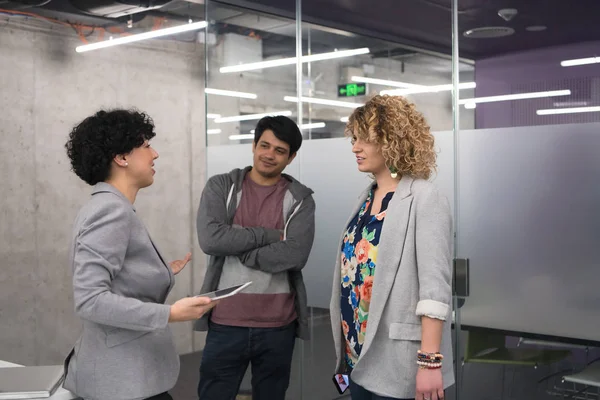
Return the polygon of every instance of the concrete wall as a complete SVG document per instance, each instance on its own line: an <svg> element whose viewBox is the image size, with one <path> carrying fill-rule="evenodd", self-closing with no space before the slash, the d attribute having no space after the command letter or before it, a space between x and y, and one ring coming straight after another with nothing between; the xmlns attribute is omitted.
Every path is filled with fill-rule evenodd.
<svg viewBox="0 0 600 400"><path fill-rule="evenodd" d="M80 54L74 50L80 42L71 31L37 25L23 26L12 20L0 28L0 166L2 173L0 190L0 359L29 365L61 362L79 335L80 324L73 312L71 273L67 260L73 220L80 206L88 199L90 188L71 172L64 148L68 133L74 124L103 107L135 107L147 112L155 120L157 136L152 143L160 154L155 184L140 193L135 207L167 259L182 258L188 250L194 250L194 263L177 276L177 283L170 297L171 302L191 293L202 277L205 260L198 247L194 231L194 216L205 178L204 101L204 50L202 44L156 41ZM178 350L183 353L192 351L194 347L191 325L187 323L173 325Z"/></svg>

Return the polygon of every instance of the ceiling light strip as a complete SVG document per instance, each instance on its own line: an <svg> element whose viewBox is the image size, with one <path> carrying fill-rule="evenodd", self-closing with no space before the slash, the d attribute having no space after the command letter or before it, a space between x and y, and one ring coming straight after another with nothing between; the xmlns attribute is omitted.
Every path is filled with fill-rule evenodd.
<svg viewBox="0 0 600 400"><path fill-rule="evenodd" d="M225 96L243 98L252 99L256 99L257 95L253 93L242 92L225 90L219 89L209 88L205 88L205 93L209 94Z"/></svg>
<svg viewBox="0 0 600 400"><path fill-rule="evenodd" d="M552 91L534 92L514 94L482 97L467 99L463 99L459 100L459 104L471 104L504 101L527 99L549 97L562 96L566 96L571 94L571 90L556 90Z"/></svg>
<svg viewBox="0 0 600 400"><path fill-rule="evenodd" d="M278 116L276 115L288 116L292 115L292 111L286 110L284 111L277 111L266 113L255 114L239 115L235 116L215 118L214 122L219 123L234 122L250 120L255 120L260 119L267 116Z"/></svg>
<svg viewBox="0 0 600 400"><path fill-rule="evenodd" d="M445 91L451 91L453 88L452 84L444 84L442 85L424 86L417 88L400 89L396 89L384 90L380 92L381 95L402 96L413 94L422 93L435 93ZM459 84L459 90L472 89L476 87L476 82L465 82Z"/></svg>
<svg viewBox="0 0 600 400"><path fill-rule="evenodd" d="M560 63L562 67L567 67L585 65L591 64L600 63L600 57L587 57L589 58L572 59L568 60L564 60Z"/></svg>
<svg viewBox="0 0 600 400"><path fill-rule="evenodd" d="M297 57L291 57L289 58L285 58L252 63L235 65L222 67L218 70L222 73L244 72L245 71L256 70L281 66L297 64ZM306 56L301 56L301 62L304 63L318 61L341 58L364 54L368 54L370 52L369 48L358 48L360 49L343 50Z"/></svg>
<svg viewBox="0 0 600 400"><path fill-rule="evenodd" d="M300 129L315 129L324 128L326 127L326 123L324 122L318 122L316 123L302 124L300 127Z"/></svg>
<svg viewBox="0 0 600 400"><path fill-rule="evenodd" d="M363 105L362 103L358 103L339 101L335 100L323 99L311 97L301 97L302 102L314 104L327 105L338 107L350 108L354 109ZM298 103L298 98L293 96L285 96L283 101L294 102Z"/></svg>
<svg viewBox="0 0 600 400"><path fill-rule="evenodd" d="M549 115L566 114L577 113L596 112L600 112L600 106L592 106L590 107L576 107L572 108L544 109L537 110L536 113L538 115Z"/></svg>
<svg viewBox="0 0 600 400"><path fill-rule="evenodd" d="M229 136L229 140L243 140L252 139L254 138L254 134L241 134L237 135L231 135Z"/></svg>
<svg viewBox="0 0 600 400"><path fill-rule="evenodd" d="M115 46L139 41L186 32L205 28L209 24L205 21L198 22L161 29L151 31L143 33L125 36L115 39L110 39L99 42L78 46L75 50L79 53Z"/></svg>
<svg viewBox="0 0 600 400"><path fill-rule="evenodd" d="M387 86L397 87L406 89L409 88L421 88L425 86L411 83L374 78L359 76L352 76L351 79L353 82L366 83Z"/></svg>

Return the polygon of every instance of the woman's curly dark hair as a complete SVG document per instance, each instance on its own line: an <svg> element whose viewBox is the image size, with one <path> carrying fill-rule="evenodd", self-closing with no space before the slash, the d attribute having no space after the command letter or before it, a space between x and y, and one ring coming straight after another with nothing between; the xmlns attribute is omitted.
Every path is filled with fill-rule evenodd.
<svg viewBox="0 0 600 400"><path fill-rule="evenodd" d="M356 108L350 117L346 127L345 135L351 137L356 137L381 146L381 152L388 167L393 167L402 175L406 174L424 179L428 179L436 169L436 153L434 147L434 138L424 117L416 108L414 104L401 96L376 95L363 106Z"/></svg>
<svg viewBox="0 0 600 400"><path fill-rule="evenodd" d="M134 110L115 109L107 111L102 110L84 120L72 129L65 147L73 170L77 176L90 185L94 185L109 178L111 167L111 163L115 156L129 153L134 149L143 145L145 141L153 138L155 134L153 121L147 114Z"/></svg>

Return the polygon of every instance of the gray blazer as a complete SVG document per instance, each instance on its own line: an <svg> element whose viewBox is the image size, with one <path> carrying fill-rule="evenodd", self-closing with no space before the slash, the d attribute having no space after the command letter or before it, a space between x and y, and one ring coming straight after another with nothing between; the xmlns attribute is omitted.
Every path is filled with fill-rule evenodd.
<svg viewBox="0 0 600 400"><path fill-rule="evenodd" d="M405 176L401 180L388 207L381 234L365 339L360 357L351 375L356 383L379 395L400 398L414 398L416 390L417 354L421 344L421 316L425 315L447 321L444 326L440 352L444 355L442 371L445 388L454 384L453 362L451 340L451 262L452 226L450 209L446 198L428 181ZM335 269L330 310L332 328L337 357L336 373L343 373L345 345L341 324L341 258L338 257ZM350 218L356 214L367 197L370 186L361 196Z"/></svg>
<svg viewBox="0 0 600 400"><path fill-rule="evenodd" d="M174 282L173 273L159 253L131 203L114 187L105 183L100 183L95 186L91 200L81 209L75 222L73 245L70 260L73 271L73 280L75 311L83 321L83 331L67 364L68 370L64 387L85 399L112 400L129 400L146 398L169 390L175 385L179 372L179 359L168 324L170 306L164 304Z"/></svg>

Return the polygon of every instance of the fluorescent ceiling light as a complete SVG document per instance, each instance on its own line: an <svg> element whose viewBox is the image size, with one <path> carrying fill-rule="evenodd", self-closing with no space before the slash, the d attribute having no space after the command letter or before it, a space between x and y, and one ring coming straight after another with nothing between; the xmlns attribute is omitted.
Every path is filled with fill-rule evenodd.
<svg viewBox="0 0 600 400"><path fill-rule="evenodd" d="M464 105L466 109L475 109L476 107L476 103L465 103Z"/></svg>
<svg viewBox="0 0 600 400"><path fill-rule="evenodd" d="M582 107L551 109L541 109L536 111L536 115L545 115L566 114L573 113L596 112L600 112L600 106L594 106L590 107Z"/></svg>
<svg viewBox="0 0 600 400"><path fill-rule="evenodd" d="M292 65L297 63L297 57L291 57L289 58L285 58L259 62L222 67L220 69L220 73L226 73L239 72L269 68L288 65ZM358 49L344 50L317 54L301 57L301 61L302 63L347 57L357 55L366 54L371 51L367 48L360 48Z"/></svg>
<svg viewBox="0 0 600 400"><path fill-rule="evenodd" d="M600 63L600 57L589 57L587 58L573 59L569 60L565 60L560 63L562 67L566 67L584 65L598 63Z"/></svg>
<svg viewBox="0 0 600 400"><path fill-rule="evenodd" d="M225 90L209 88L205 88L205 93L210 94L226 96L252 99L256 99L257 95L253 93L242 92Z"/></svg>
<svg viewBox="0 0 600 400"><path fill-rule="evenodd" d="M288 110L284 111L276 111L267 113L253 114L242 115L216 118L214 122L218 123L233 122L249 120L253 120L260 119L266 116L274 116L279 115L288 116L292 115L292 112Z"/></svg>
<svg viewBox="0 0 600 400"><path fill-rule="evenodd" d="M317 123L305 124L301 125L300 129L313 129L322 128L326 127L326 124L323 122L319 122ZM252 134L256 133L255 132L255 130L254 129L249 132Z"/></svg>
<svg viewBox="0 0 600 400"><path fill-rule="evenodd" d="M339 101L335 100L323 99L311 97L301 97L302 102L315 104L335 106L338 107L352 108L353 109L359 107L363 105L362 103L358 103ZM297 103L299 98L292 96L285 96L283 101L293 102Z"/></svg>
<svg viewBox="0 0 600 400"><path fill-rule="evenodd" d="M161 29L155 30L139 34L125 36L115 39L111 39L99 42L78 46L75 50L79 53L104 48L124 44L165 36L176 34L184 32L202 29L208 25L206 21L203 21Z"/></svg>
<svg viewBox="0 0 600 400"><path fill-rule="evenodd" d="M340 121L344 123L347 123L349 121L349 117L343 117L339 119L341 120Z"/></svg>
<svg viewBox="0 0 600 400"><path fill-rule="evenodd" d="M210 119L214 119L222 117L220 116L222 115L218 114L207 113L207 118Z"/></svg>
<svg viewBox="0 0 600 400"><path fill-rule="evenodd" d="M379 93L382 95L402 96L406 95L420 93L435 93L443 91L452 91L453 85L451 84L443 84L445 85L422 86L414 88L402 89L396 89L384 90ZM476 87L476 82L465 82L458 85L459 90L466 89L472 89Z"/></svg>
<svg viewBox="0 0 600 400"><path fill-rule="evenodd" d="M415 88L419 87L420 88L425 86L409 83L398 81L385 80L381 79L373 78L358 76L351 76L351 80L355 82L364 83L376 84L380 85L397 87L404 88Z"/></svg>
<svg viewBox="0 0 600 400"><path fill-rule="evenodd" d="M467 99L463 99L459 100L459 104L496 102L501 101L515 100L537 98L560 96L565 96L571 94L571 90L557 90L553 91L534 92L514 94L483 97Z"/></svg>
<svg viewBox="0 0 600 400"><path fill-rule="evenodd" d="M239 140L252 139L254 138L254 134L241 134L237 135L231 135L229 136L229 140Z"/></svg>
<svg viewBox="0 0 600 400"><path fill-rule="evenodd" d="M322 128L326 127L326 124L323 122L317 122L319 123L302 124L300 127L300 129L315 129Z"/></svg>
<svg viewBox="0 0 600 400"><path fill-rule="evenodd" d="M221 133L221 129L208 129L207 132L207 134L211 135L214 134L219 134Z"/></svg>
<svg viewBox="0 0 600 400"><path fill-rule="evenodd" d="M586 101L554 101L553 104L554 107L562 107L566 108L579 107L584 107L588 106L588 102Z"/></svg>

